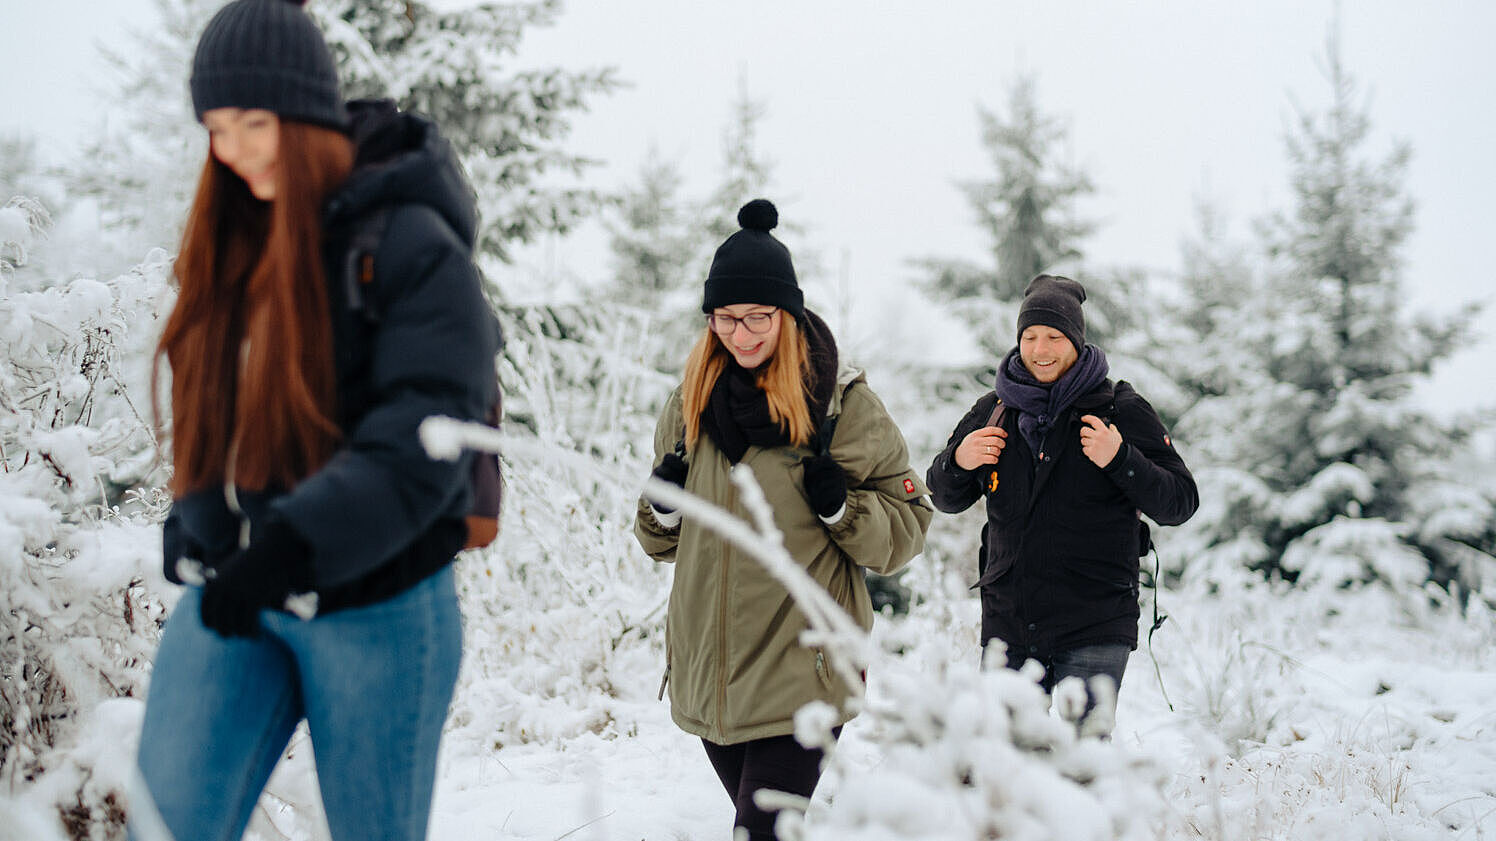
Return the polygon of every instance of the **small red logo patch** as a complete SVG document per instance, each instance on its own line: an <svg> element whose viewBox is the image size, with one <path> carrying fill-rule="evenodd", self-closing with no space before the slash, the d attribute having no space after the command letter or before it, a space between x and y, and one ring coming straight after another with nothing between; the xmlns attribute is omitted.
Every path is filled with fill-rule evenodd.
<svg viewBox="0 0 1496 841"><path fill-rule="evenodd" d="M904 485L904 489L907 494L911 494L915 493L916 488L912 479L906 478L903 483Z"/></svg>
<svg viewBox="0 0 1496 841"><path fill-rule="evenodd" d="M1164 441L1167 446L1172 446L1170 437L1166 434L1164 437Z"/></svg>

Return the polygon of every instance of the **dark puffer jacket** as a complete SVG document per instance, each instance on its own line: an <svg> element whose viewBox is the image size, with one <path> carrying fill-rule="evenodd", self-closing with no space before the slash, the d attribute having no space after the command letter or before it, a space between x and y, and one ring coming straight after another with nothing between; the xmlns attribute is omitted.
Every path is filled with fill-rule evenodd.
<svg viewBox="0 0 1496 841"><path fill-rule="evenodd" d="M1016 411L1006 411L1000 425L1009 433L997 467L997 486L986 498L988 518L983 530L979 580L983 606L983 644L995 637L1007 644L1011 665L1091 644L1124 643L1136 647L1138 615L1137 589L1140 548L1140 511L1162 525L1176 525L1188 519L1198 507L1198 491L1190 472L1176 451L1154 409L1127 382L1106 382L1074 403L1064 423L1057 424L1045 440L1043 459L1038 461L1018 430ZM986 425L998 401L995 392L983 396L957 425L945 449L936 456L926 475L935 506L946 513L960 513L981 497L988 470L966 471L954 464L954 451L969 433ZM1081 416L1094 414L1115 425L1124 437L1121 449L1104 470L1084 455L1080 444Z"/></svg>
<svg viewBox="0 0 1496 841"><path fill-rule="evenodd" d="M275 511L309 544L321 612L378 601L400 592L449 563L466 540L464 517L470 501L470 454L455 462L429 459L417 438L418 424L432 414L480 422L494 399L494 364L501 337L470 255L478 225L474 197L451 148L427 119L397 111L391 102L360 101L349 106L358 153L353 174L328 202L324 213L325 261L336 360L341 446L328 463L288 491L238 492L238 502L253 526ZM179 558L195 558L212 566L236 549L240 525L221 488L210 488L176 499L163 529L165 572L174 581ZM352 239L383 210L383 233L374 254L375 276L356 305L345 287Z"/></svg>

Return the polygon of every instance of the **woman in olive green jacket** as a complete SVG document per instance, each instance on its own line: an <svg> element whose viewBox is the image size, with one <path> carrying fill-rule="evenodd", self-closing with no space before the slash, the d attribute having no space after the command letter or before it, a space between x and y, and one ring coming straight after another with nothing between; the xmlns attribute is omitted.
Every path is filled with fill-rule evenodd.
<svg viewBox="0 0 1496 841"><path fill-rule="evenodd" d="M789 555L866 629L874 613L860 567L884 574L896 571L921 551L932 513L921 478L910 467L904 438L859 370L839 365L834 339L823 321L805 308L787 249L768 232L777 224L777 212L770 202L755 199L738 212L741 229L718 248L705 286L703 307L708 323L686 364L684 381L669 400L656 427L654 474L741 517L749 516L728 476L733 464L747 464L765 494ZM645 551L655 559L677 563L667 617L667 676L673 719L684 731L700 737L737 810L736 826L747 828L750 839L772 839L773 816L753 804L752 792L763 787L810 797L819 777L821 752L801 747L793 738L795 710L815 700L834 705L844 722L853 714L847 701L861 696L863 686L847 686L818 651L799 642L809 624L789 593L760 563L680 512L641 498L634 531ZM833 428L828 450L818 438Z"/></svg>

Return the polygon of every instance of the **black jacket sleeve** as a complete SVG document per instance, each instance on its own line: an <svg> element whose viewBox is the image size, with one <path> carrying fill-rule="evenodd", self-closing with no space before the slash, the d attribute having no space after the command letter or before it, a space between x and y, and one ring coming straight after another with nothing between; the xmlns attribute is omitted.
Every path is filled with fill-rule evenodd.
<svg viewBox="0 0 1496 841"><path fill-rule="evenodd" d="M997 399L995 392L990 392L978 400L956 426L949 439L946 447L936 455L927 471L926 483L930 490L932 502L939 511L955 514L965 510L982 496L977 477L977 471L966 471L954 463L954 451L967 435L984 426L996 405Z"/></svg>
<svg viewBox="0 0 1496 841"><path fill-rule="evenodd" d="M370 362L373 404L345 434L343 445L329 462L271 505L312 546L315 583L321 589L356 579L380 565L424 532L468 490L471 454L453 462L430 459L418 439L418 427L424 418L435 415L482 422L494 398L494 367L498 344L498 330L466 246L430 207L405 204L393 214L376 260L376 283L387 286Z"/></svg>
<svg viewBox="0 0 1496 841"><path fill-rule="evenodd" d="M1117 395L1117 416L1115 422L1123 437L1122 447L1104 472L1141 511L1160 525L1171 526L1181 524L1191 517L1199 505L1198 489L1192 475L1173 445L1172 441L1152 406L1132 389L1119 387Z"/></svg>

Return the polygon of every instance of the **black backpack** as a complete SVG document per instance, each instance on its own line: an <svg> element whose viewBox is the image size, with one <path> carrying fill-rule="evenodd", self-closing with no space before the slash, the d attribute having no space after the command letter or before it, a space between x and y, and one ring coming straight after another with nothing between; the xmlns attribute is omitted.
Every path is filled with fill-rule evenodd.
<svg viewBox="0 0 1496 841"><path fill-rule="evenodd" d="M363 289L375 279L374 259L387 227L390 207L383 206L363 216L351 238L342 278L348 310L358 314L368 326L377 325L380 316ZM479 452L473 462L470 479L472 499L465 517L467 536L464 549L488 546L497 536L503 493L502 462L497 454ZM495 369L494 401L488 410L485 423L496 429L500 428L502 420L502 392Z"/></svg>

